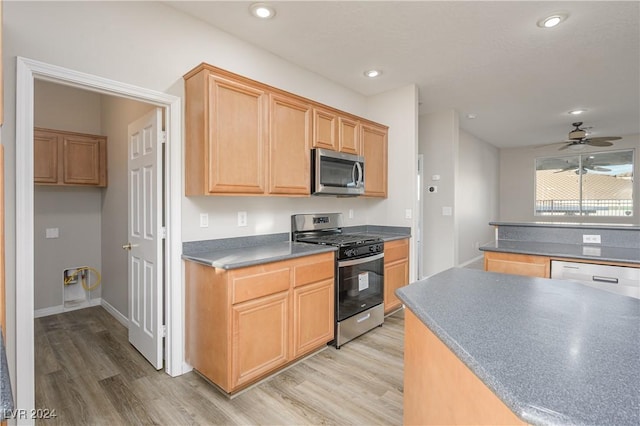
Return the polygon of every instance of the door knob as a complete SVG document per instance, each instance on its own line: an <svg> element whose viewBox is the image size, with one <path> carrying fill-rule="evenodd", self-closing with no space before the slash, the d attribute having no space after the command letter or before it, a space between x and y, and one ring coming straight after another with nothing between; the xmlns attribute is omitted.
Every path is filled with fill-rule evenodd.
<svg viewBox="0 0 640 426"><path fill-rule="evenodd" d="M133 246L130 242L126 244L121 247L126 250L131 250L134 245Z"/></svg>

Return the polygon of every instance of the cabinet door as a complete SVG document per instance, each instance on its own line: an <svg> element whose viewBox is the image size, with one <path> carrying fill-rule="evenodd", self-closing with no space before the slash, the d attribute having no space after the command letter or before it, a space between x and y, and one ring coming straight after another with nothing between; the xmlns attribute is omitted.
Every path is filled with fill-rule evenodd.
<svg viewBox="0 0 640 426"><path fill-rule="evenodd" d="M100 140L81 136L63 135L63 184L97 185L101 185L101 153Z"/></svg>
<svg viewBox="0 0 640 426"><path fill-rule="evenodd" d="M45 131L35 130L34 133L34 183L47 183L54 184L58 182L58 135L54 133Z"/></svg>
<svg viewBox="0 0 640 426"><path fill-rule="evenodd" d="M310 195L310 149L311 127L311 106L282 96L271 94L270 98L269 159L269 194Z"/></svg>
<svg viewBox="0 0 640 426"><path fill-rule="evenodd" d="M397 297L395 293L396 290L408 284L408 260L402 260L386 264L384 268L384 310L385 314L389 313L401 307L402 303Z"/></svg>
<svg viewBox="0 0 640 426"><path fill-rule="evenodd" d="M389 241L384 244L385 259L384 280L385 287L384 292L385 315L399 308L402 304L395 294L397 289L408 284L409 276L409 239Z"/></svg>
<svg viewBox="0 0 640 426"><path fill-rule="evenodd" d="M550 278L550 258L543 256L527 255L485 251L484 257L485 261L485 270L487 271L544 278Z"/></svg>
<svg viewBox="0 0 640 426"><path fill-rule="evenodd" d="M379 197L386 198L387 194L387 130L384 128L367 124L362 124L361 128L362 142L362 154L365 159L365 195L373 197Z"/></svg>
<svg viewBox="0 0 640 426"><path fill-rule="evenodd" d="M324 345L334 339L334 280L330 279L295 288L293 292L293 357L298 357Z"/></svg>
<svg viewBox="0 0 640 426"><path fill-rule="evenodd" d="M336 151L338 147L336 139L337 131L336 133L337 118L335 113L319 108L313 108L313 148L323 148Z"/></svg>
<svg viewBox="0 0 640 426"><path fill-rule="evenodd" d="M344 117L339 117L338 121L339 137L338 136L339 144L339 151L356 155L360 154L360 141L359 124L357 121Z"/></svg>
<svg viewBox="0 0 640 426"><path fill-rule="evenodd" d="M231 306L232 326L232 388L236 388L261 376L287 363L289 358L288 353L288 292L283 292Z"/></svg>
<svg viewBox="0 0 640 426"><path fill-rule="evenodd" d="M233 193L260 194L265 192L264 179L265 175L264 162L265 142L266 138L265 93L261 90L232 81L209 76L209 120L208 143L208 170L208 193Z"/></svg>

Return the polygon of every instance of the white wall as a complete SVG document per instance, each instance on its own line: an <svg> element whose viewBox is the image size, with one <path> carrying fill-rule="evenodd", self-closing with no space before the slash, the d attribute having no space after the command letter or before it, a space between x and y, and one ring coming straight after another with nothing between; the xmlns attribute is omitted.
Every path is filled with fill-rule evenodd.
<svg viewBox="0 0 640 426"><path fill-rule="evenodd" d="M139 118L149 111L153 106L131 100L109 96L101 96L101 122L104 134L108 136L108 187L102 191L102 215L101 220L102 250L101 254L103 271L102 299L109 304L125 317L128 317L128 252L122 249L122 245L128 242L127 222L128 200L127 167L128 124Z"/></svg>
<svg viewBox="0 0 640 426"><path fill-rule="evenodd" d="M202 61L367 118L368 102L365 97L209 26L198 20L179 13L164 4L155 2L4 2L3 6L3 48L5 108L5 123L2 129L2 141L5 146L6 166L5 194L7 206L15 205L15 163L9 159L15 158L15 143L29 143L15 140L16 55L183 97L184 91L183 75ZM375 201L360 199L293 199L254 197L194 197L182 199L183 241L286 231L290 228L288 213L355 209L356 215L351 224L365 224L367 207ZM15 378L15 314L21 303L15 299L15 234L9 231L15 228L15 212L10 207L6 212L7 343L10 372ZM237 210L248 211L249 226L242 228L235 227ZM197 227L200 212L215 214L209 222L214 225L204 229ZM383 123L390 121L382 116L375 118ZM396 142L390 139L389 143L392 147Z"/></svg>
<svg viewBox="0 0 640 426"><path fill-rule="evenodd" d="M487 224L498 219L499 196L499 149L460 129L459 142L458 173L456 184L456 215L458 238L458 264L462 264L483 255L477 247L494 240L494 229Z"/></svg>
<svg viewBox="0 0 640 426"><path fill-rule="evenodd" d="M380 94L369 99L368 111L372 119L389 126L388 143L388 196L386 200L372 200L369 207L367 220L368 224L381 224L397 226L410 227L414 230L410 246L410 282L416 280L417 263L415 229L417 229L417 216L418 212L417 197L418 112L418 90L416 85L410 85L405 87ZM411 218L406 217L406 210L410 210Z"/></svg>
<svg viewBox="0 0 640 426"><path fill-rule="evenodd" d="M457 233L453 216L456 212L455 206L456 174L459 138L458 115L456 111L450 110L421 116L419 120L419 152L424 156L424 186L436 185L437 193L424 192L422 197L423 213L423 233L422 237L423 245L423 276L428 276L457 265ZM443 207L450 207L452 211L452 216L444 216L442 211ZM435 181L431 180L433 175L439 175L441 180Z"/></svg>
<svg viewBox="0 0 640 426"><path fill-rule="evenodd" d="M100 246L101 242L100 227L101 198L100 189L81 187L53 187L36 185L34 192L34 231L35 263L34 267L35 283L35 310L58 307L63 306L63 269L87 265L101 271ZM100 95L44 81L35 81L35 89L34 118L36 127L96 134L101 134L100 115ZM59 228L59 239L45 239L46 228ZM91 299L100 297L100 287L90 293Z"/></svg>
<svg viewBox="0 0 640 426"><path fill-rule="evenodd" d="M504 148L500 150L500 221L567 221L567 217L534 216L535 180L535 159L539 157L546 157L558 155L568 155L572 152L564 151L558 151L558 144L544 147ZM595 223L623 223L640 224L640 163L640 134L624 136L621 140L615 141L612 147L586 147L581 153L635 148L634 191L634 205L635 217L597 217L589 216L588 222Z"/></svg>

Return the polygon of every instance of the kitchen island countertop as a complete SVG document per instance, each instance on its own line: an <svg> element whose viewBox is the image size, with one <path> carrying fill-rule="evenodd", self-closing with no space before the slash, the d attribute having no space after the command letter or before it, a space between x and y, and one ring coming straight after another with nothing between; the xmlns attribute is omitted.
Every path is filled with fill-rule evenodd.
<svg viewBox="0 0 640 426"><path fill-rule="evenodd" d="M523 421L537 425L576 424L595 424L640 425L640 300L595 289L575 282L517 276L469 269L453 268L397 290L397 295L425 326L433 332L469 369Z"/></svg>

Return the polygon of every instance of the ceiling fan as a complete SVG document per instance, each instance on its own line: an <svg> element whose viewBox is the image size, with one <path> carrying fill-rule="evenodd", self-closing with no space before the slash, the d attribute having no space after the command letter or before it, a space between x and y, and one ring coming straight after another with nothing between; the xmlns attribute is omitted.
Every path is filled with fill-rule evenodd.
<svg viewBox="0 0 640 426"><path fill-rule="evenodd" d="M561 173L567 171L573 170L577 174L586 174L590 171L603 172L607 172L611 171L611 169L603 167L599 165L594 164L589 160L591 159L587 159L583 161L581 171L578 164L572 164L553 173Z"/></svg>
<svg viewBox="0 0 640 426"><path fill-rule="evenodd" d="M567 141L561 142L566 144L558 149L563 150L568 148L575 149L580 149L587 145L602 147L614 145L610 141L622 139L620 137L614 136L602 137L588 138L586 130L580 127L584 122L575 122L571 124L576 128L569 132Z"/></svg>

